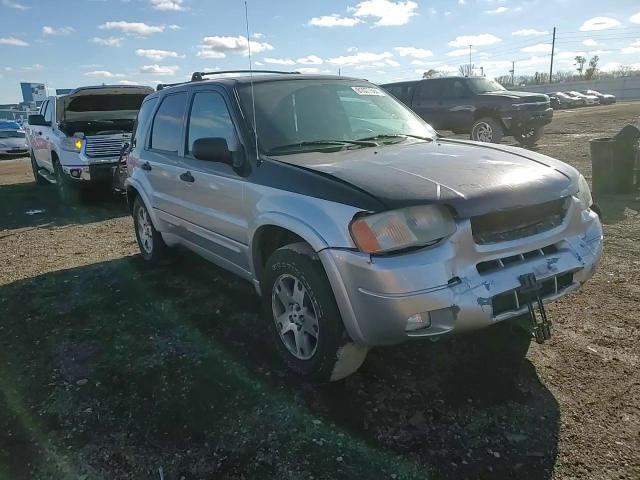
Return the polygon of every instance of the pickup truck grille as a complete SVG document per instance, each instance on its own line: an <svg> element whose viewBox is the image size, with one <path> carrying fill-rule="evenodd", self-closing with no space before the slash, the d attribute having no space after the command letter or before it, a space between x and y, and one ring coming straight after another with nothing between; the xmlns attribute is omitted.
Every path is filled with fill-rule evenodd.
<svg viewBox="0 0 640 480"><path fill-rule="evenodd" d="M122 147L125 142L130 142L131 138L131 133L123 133L125 134L101 135L89 136L85 137L85 154L89 157L117 157L121 151Z"/></svg>
<svg viewBox="0 0 640 480"><path fill-rule="evenodd" d="M569 203L566 197L548 202L530 206L495 212L471 218L471 224L473 237L476 244L490 244L522 238L543 232L559 226L565 218Z"/></svg>

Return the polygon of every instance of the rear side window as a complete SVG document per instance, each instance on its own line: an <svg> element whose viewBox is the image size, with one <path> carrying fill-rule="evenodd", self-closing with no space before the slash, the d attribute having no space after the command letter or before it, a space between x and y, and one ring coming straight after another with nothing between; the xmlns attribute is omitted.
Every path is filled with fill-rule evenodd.
<svg viewBox="0 0 640 480"><path fill-rule="evenodd" d="M150 148L170 152L178 152L180 146L180 142L183 122L186 106L187 95L184 91L176 94L168 95L163 99L154 117L150 143Z"/></svg>
<svg viewBox="0 0 640 480"><path fill-rule="evenodd" d="M151 115L157 103L158 100L157 97L148 100L143 103L138 113L133 129L132 148L136 147L137 139L140 138L144 139L144 135L147 129Z"/></svg>
<svg viewBox="0 0 640 480"><path fill-rule="evenodd" d="M230 150L236 150L237 144L235 131L232 120L224 100L220 94L213 92L198 92L194 96L188 124L188 134L187 153L191 153L195 140L208 137L214 137L225 138Z"/></svg>
<svg viewBox="0 0 640 480"><path fill-rule="evenodd" d="M418 91L418 98L422 100L434 99L439 98L441 93L442 80L428 80L420 83Z"/></svg>

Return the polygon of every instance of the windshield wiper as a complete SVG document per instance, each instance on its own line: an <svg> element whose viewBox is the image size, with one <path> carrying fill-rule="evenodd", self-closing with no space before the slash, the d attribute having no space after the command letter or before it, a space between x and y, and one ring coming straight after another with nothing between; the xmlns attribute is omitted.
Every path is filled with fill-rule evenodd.
<svg viewBox="0 0 640 480"><path fill-rule="evenodd" d="M317 146L332 146L355 145L371 147L378 146L375 142L371 141L361 140L317 140L313 141L305 141L282 145L277 146L270 149L269 152L291 149L296 147Z"/></svg>
<svg viewBox="0 0 640 480"><path fill-rule="evenodd" d="M409 134L381 134L375 136L359 139L359 141L369 141L380 140L388 138L413 138L425 141L429 141L429 142L433 141L433 138Z"/></svg>

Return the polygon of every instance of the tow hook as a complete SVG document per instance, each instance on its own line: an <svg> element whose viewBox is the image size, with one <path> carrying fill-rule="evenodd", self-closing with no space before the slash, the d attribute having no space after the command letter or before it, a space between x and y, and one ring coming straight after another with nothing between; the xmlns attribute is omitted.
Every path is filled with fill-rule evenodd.
<svg viewBox="0 0 640 480"><path fill-rule="evenodd" d="M551 322L547 317L545 308L541 296L541 284L538 282L534 273L529 273L518 277L521 285L519 291L526 302L534 338L538 344L542 344L551 337ZM538 314L536 314L535 305L537 303Z"/></svg>

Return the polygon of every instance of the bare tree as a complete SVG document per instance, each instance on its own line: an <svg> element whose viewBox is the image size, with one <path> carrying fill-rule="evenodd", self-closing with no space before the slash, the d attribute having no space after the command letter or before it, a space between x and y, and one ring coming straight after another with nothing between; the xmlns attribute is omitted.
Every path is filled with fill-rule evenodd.
<svg viewBox="0 0 640 480"><path fill-rule="evenodd" d="M589 67L586 69L585 74L585 79L590 80L594 78L596 76L598 63L599 61L599 57L600 56L596 55L589 60Z"/></svg>
<svg viewBox="0 0 640 480"><path fill-rule="evenodd" d="M424 72L422 78L426 79L428 78L432 78L437 76L441 73L434 69L429 69L429 70Z"/></svg>
<svg viewBox="0 0 640 480"><path fill-rule="evenodd" d="M585 64L587 60L584 56L577 56L574 58L575 62L576 70L577 70L580 76L580 78L583 78L583 73Z"/></svg>
<svg viewBox="0 0 640 480"><path fill-rule="evenodd" d="M473 76L475 68L475 64L465 64L459 66L459 73L463 76Z"/></svg>

